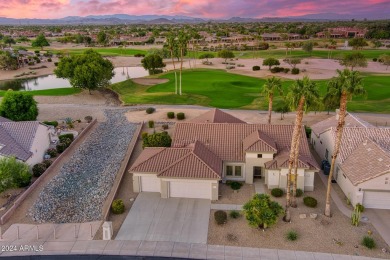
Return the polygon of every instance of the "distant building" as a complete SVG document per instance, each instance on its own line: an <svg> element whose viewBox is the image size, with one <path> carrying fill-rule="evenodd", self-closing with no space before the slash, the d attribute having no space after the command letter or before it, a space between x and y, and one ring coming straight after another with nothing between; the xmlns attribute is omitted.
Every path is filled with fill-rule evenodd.
<svg viewBox="0 0 390 260"><path fill-rule="evenodd" d="M316 34L318 38L364 38L368 30L366 29L350 27L339 27L335 28L328 28L326 31L320 32Z"/></svg>

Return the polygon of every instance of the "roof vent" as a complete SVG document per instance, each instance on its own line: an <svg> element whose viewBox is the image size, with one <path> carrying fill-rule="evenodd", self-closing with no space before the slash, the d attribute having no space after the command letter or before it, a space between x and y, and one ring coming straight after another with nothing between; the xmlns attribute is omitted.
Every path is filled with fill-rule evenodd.
<svg viewBox="0 0 390 260"><path fill-rule="evenodd" d="M384 160L382 158L378 158L378 161L382 162Z"/></svg>

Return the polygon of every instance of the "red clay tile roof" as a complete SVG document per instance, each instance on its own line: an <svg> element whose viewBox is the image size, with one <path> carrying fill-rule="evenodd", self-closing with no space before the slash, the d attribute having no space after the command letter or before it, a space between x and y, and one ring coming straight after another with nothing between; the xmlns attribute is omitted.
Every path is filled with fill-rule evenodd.
<svg viewBox="0 0 390 260"><path fill-rule="evenodd" d="M247 123L229 114L218 109L215 108L211 110L187 122L196 123Z"/></svg>
<svg viewBox="0 0 390 260"><path fill-rule="evenodd" d="M273 169L288 168L289 156L289 151L285 150L284 150L275 157L274 160L266 162L264 166L268 169ZM317 171L319 170L319 167L314 158L308 156L300 155L298 158L298 168L302 168L309 169Z"/></svg>
<svg viewBox="0 0 390 260"><path fill-rule="evenodd" d="M243 140L243 145L244 151L248 152L252 151L253 152L269 152L276 153L277 151L275 140L271 138L265 134L260 131L257 130L248 136Z"/></svg>
<svg viewBox="0 0 390 260"><path fill-rule="evenodd" d="M390 153L383 149L377 144L370 140L366 140L356 147L352 153L340 166L341 169L345 175L349 178L353 185L356 185L390 172Z"/></svg>

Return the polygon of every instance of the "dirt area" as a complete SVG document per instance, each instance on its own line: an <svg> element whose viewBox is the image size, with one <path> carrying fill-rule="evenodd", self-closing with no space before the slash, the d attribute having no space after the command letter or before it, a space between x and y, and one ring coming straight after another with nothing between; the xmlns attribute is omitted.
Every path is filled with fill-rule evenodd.
<svg viewBox="0 0 390 260"><path fill-rule="evenodd" d="M212 201L212 203L219 204L234 204L241 205L246 203L255 193L254 185L247 184L243 184L243 185L236 193L229 185L225 184L219 184L219 192L220 198L216 201Z"/></svg>
<svg viewBox="0 0 390 260"><path fill-rule="evenodd" d="M293 250L312 251L329 253L370 256L373 257L390 258L390 254L381 252L381 248L388 248L383 240L371 224L362 223L357 227L351 225L350 218L345 216L333 205L333 214L332 218L328 218L322 215L325 205L325 195L326 191L325 187L317 175L315 181L315 191L311 192L305 192L305 196L312 196L318 200L317 208L312 209L307 207L303 204L302 198L298 198L298 207L291 210L292 219L291 223L283 222L281 218L276 225L269 228L264 231L249 226L244 216L240 216L237 220L229 217L226 224L219 226L215 223L214 216L214 210L210 215L208 239L208 244L250 247L272 248L277 249ZM377 248L373 250L366 249L359 243L365 234L366 235L369 230L373 231L373 237L377 244ZM295 242L288 241L285 237L286 233L291 230L295 230L298 234L298 238ZM285 196L281 198L271 198L284 206L285 200ZM308 214L313 213L319 214L317 219L311 219ZM308 217L304 219L299 218L299 214L307 214ZM343 245L337 245L337 240Z"/></svg>
<svg viewBox="0 0 390 260"><path fill-rule="evenodd" d="M14 201L16 200L18 196L24 192L27 188L12 188L14 189L10 189L3 191L5 192L0 193L0 217L5 213L7 209L8 209L12 206Z"/></svg>

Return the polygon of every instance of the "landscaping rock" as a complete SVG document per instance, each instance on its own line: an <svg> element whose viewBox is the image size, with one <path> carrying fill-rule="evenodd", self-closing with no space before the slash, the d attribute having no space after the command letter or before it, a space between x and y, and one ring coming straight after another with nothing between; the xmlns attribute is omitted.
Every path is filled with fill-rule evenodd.
<svg viewBox="0 0 390 260"><path fill-rule="evenodd" d="M314 213L310 213L310 218L312 219L316 219L318 215L319 214Z"/></svg>
<svg viewBox="0 0 390 260"><path fill-rule="evenodd" d="M64 164L60 170L59 174L52 179L42 191L35 203L29 211L29 214L34 221L41 222L68 223L79 223L100 220L102 217L102 208L106 198L110 191L118 171L124 158L137 126L136 124L128 122L124 113L132 109L117 109L113 110L104 110L107 120L99 124L97 128L91 133L75 152L69 161Z"/></svg>
<svg viewBox="0 0 390 260"><path fill-rule="evenodd" d="M306 217L306 214L300 214L299 217L301 219L306 219L307 215Z"/></svg>

